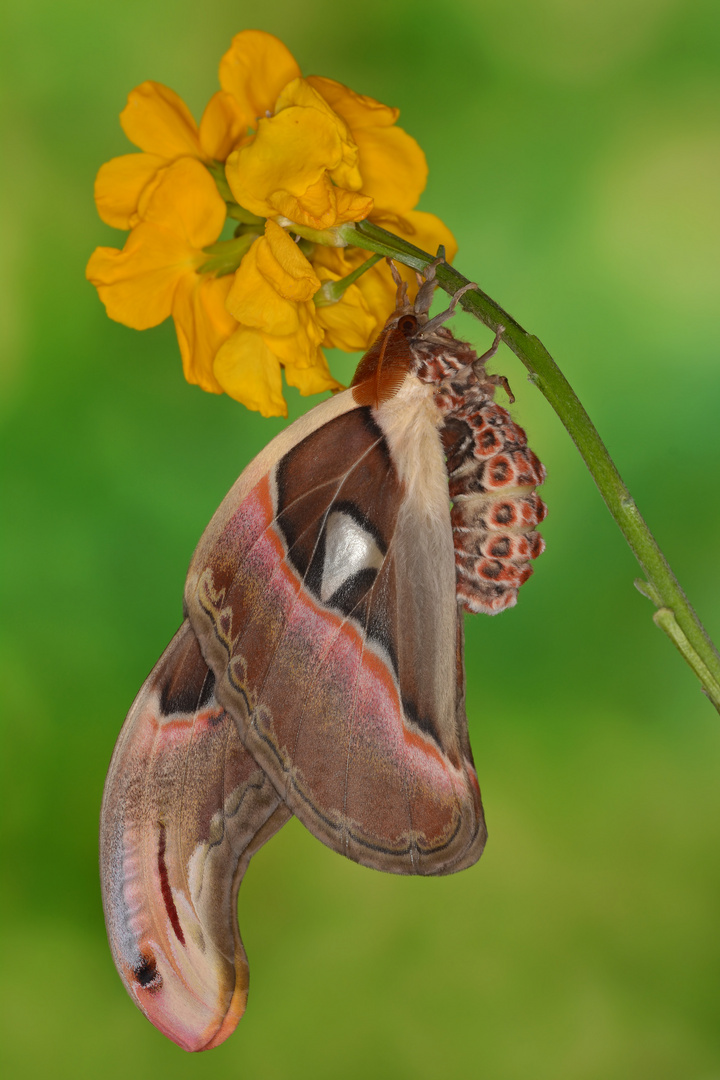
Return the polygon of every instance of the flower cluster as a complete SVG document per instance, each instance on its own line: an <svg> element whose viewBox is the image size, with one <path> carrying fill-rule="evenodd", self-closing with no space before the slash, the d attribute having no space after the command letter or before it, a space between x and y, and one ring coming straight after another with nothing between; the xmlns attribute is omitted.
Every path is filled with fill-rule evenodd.
<svg viewBox="0 0 720 1080"><path fill-rule="evenodd" d="M399 112L325 77L303 78L294 57L278 39L259 30L239 33L219 64L220 91L212 95L198 126L182 100L168 87L149 81L132 90L120 118L124 132L140 152L117 157L101 167L95 185L96 208L106 224L130 231L123 248L97 248L86 269L111 318L140 330L156 325L173 315L186 379L210 392L224 392L265 415L287 415L281 377L305 395L336 388L321 346L353 351L367 348L392 310L394 286L384 263L362 269L368 254L353 246L337 246L338 226L368 218L432 252L443 243L450 259L457 249L451 234L436 216L413 210L427 181L426 159L416 141L395 125Z"/></svg>

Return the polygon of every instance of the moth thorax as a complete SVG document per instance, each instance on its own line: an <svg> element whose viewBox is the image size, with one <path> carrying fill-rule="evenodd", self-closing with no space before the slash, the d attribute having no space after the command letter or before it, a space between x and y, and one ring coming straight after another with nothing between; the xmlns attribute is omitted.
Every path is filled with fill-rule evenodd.
<svg viewBox="0 0 720 1080"><path fill-rule="evenodd" d="M437 435L442 418L435 401L432 388L411 377L405 380L396 394L377 409L377 416L388 443L398 475L404 487L408 504L412 506L419 519L446 520L448 495L443 449Z"/></svg>

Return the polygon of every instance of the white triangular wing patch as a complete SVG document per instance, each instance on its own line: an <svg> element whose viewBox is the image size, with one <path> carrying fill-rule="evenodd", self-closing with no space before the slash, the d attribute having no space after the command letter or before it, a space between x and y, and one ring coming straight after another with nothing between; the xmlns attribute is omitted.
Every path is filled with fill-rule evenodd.
<svg viewBox="0 0 720 1080"><path fill-rule="evenodd" d="M368 568L380 569L384 557L372 533L361 525L354 517L343 511L333 511L328 516L325 531L325 553L320 594L321 600L325 602L350 578L360 571Z"/></svg>

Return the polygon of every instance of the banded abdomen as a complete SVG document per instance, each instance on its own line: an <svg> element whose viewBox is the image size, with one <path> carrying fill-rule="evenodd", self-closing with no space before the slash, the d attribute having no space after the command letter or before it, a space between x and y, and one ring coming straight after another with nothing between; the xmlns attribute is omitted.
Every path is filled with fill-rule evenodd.
<svg viewBox="0 0 720 1080"><path fill-rule="evenodd" d="M494 614L516 603L518 589L532 574L530 562L544 550L544 542L535 527L546 516L546 507L534 489L545 480L545 469L527 443L525 432L512 419L507 410L494 403L488 392L492 388L472 377L463 384L451 383L438 391L436 400L444 415L441 436L446 455L456 567L457 596L467 611Z"/></svg>

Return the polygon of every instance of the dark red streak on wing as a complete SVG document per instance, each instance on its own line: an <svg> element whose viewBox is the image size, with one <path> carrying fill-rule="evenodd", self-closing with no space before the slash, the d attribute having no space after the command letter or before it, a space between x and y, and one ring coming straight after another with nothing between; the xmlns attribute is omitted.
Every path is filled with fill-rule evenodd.
<svg viewBox="0 0 720 1080"><path fill-rule="evenodd" d="M158 868L160 876L162 895L167 913L176 936L182 945L185 945L185 940L169 882L168 872L165 860L166 844L166 828L162 821L159 825Z"/></svg>

